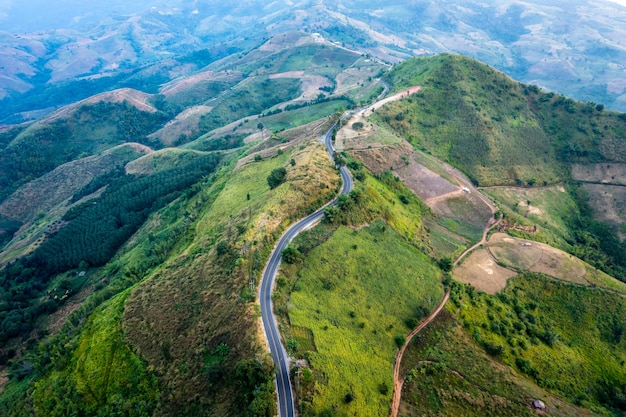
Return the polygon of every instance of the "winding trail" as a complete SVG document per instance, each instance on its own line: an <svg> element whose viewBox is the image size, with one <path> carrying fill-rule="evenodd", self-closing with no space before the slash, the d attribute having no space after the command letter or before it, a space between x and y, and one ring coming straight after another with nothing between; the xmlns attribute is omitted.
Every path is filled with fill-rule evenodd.
<svg viewBox="0 0 626 417"><path fill-rule="evenodd" d="M398 351L394 365L394 388L391 409L391 415L395 417L397 416L399 408L404 380L399 377L402 358L406 349L413 337L434 320L443 308L448 300L450 295L450 289L445 294L442 300L435 310L426 318L420 322L420 324L413 330L409 334L406 338L406 342Z"/></svg>
<svg viewBox="0 0 626 417"><path fill-rule="evenodd" d="M421 321L417 327L407 335L406 340L404 344L397 353L394 365L394 388L390 413L391 417L397 417L399 409L404 382L404 378L400 379L400 369L403 356L412 338L434 320L444 307L450 296L450 290L448 290L440 303L436 308L428 317ZM476 189L471 182L464 180L459 172L454 168L446 164L446 170L459 185L467 187L470 191L476 193L483 202L488 206L492 213L490 218L484 228L481 240L462 253L453 264L455 268L465 256L476 248L487 242L487 235L490 230L501 222L502 218L496 220L494 216L497 209L491 200ZM449 196L445 194L443 197Z"/></svg>

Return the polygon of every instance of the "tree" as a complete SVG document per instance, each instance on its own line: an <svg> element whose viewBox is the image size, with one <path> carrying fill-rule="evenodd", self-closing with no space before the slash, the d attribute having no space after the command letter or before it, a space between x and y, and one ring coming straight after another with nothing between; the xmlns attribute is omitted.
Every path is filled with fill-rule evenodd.
<svg viewBox="0 0 626 417"><path fill-rule="evenodd" d="M286 177L287 173L286 169L284 167L280 167L273 170L267 178L268 185L269 185L271 189L273 189L277 187L286 181Z"/></svg>
<svg viewBox="0 0 626 417"><path fill-rule="evenodd" d="M437 262L440 268L445 272L449 272L451 271L453 266L453 262L451 258L449 257L443 257Z"/></svg>
<svg viewBox="0 0 626 417"><path fill-rule="evenodd" d="M293 264L301 261L302 259L302 253L297 249L290 246L289 246L282 251L282 256L284 261L289 264Z"/></svg>

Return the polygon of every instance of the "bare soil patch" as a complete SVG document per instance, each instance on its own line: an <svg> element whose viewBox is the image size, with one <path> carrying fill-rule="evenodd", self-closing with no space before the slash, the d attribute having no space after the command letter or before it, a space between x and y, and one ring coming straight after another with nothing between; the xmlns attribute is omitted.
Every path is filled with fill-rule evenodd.
<svg viewBox="0 0 626 417"><path fill-rule="evenodd" d="M519 201L518 204L519 207L524 208L526 209L525 214L526 216L531 214L536 215L542 215L544 211L537 207L530 205L529 205L527 201Z"/></svg>
<svg viewBox="0 0 626 417"><path fill-rule="evenodd" d="M494 257L502 263L515 268L541 273L566 281L584 285L589 284L586 279L587 269L582 261L562 251L542 243L517 238L501 233L496 233L491 238L488 245L489 250Z"/></svg>
<svg viewBox="0 0 626 417"><path fill-rule="evenodd" d="M589 203L593 210L596 220L614 227L622 241L626 238L626 231L624 227L626 224L626 186L621 186L594 184L584 184L583 187L589 196Z"/></svg>
<svg viewBox="0 0 626 417"><path fill-rule="evenodd" d="M490 294L495 294L506 287L507 280L517 275L517 273L498 265L496 261L486 249L479 249L471 254L461 265L454 269L453 276L455 280L473 285L477 289Z"/></svg>
<svg viewBox="0 0 626 417"><path fill-rule="evenodd" d="M293 101L306 100L316 99L321 92L320 87L333 86L329 79L323 76L315 75L309 75L302 71L290 71L286 72L269 75L269 79L286 78L301 79L301 86L302 94Z"/></svg>
<svg viewBox="0 0 626 417"><path fill-rule="evenodd" d="M596 182L601 183L626 185L626 164L614 163L600 163L598 164L576 164L572 166L572 177L576 180L590 182Z"/></svg>

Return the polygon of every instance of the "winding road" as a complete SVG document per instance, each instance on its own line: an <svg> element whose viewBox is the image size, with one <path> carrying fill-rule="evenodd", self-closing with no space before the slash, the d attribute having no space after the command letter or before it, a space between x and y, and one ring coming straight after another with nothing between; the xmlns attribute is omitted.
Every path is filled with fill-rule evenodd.
<svg viewBox="0 0 626 417"><path fill-rule="evenodd" d="M322 207L312 214L300 220L290 227L281 237L275 247L267 263L261 279L259 298L262 316L262 323L271 354L276 367L276 384L280 417L291 417L295 416L294 398L290 379L289 366L290 359L281 341L276 319L273 312L272 291L276 274L282 258L282 252L296 235L320 221L323 216L325 207L336 204L337 198ZM352 190L353 184L351 176L346 166L340 166L340 173L343 183L341 194L347 194ZM335 123L327 132L324 139L327 150L331 158L333 157L332 135L337 123Z"/></svg>

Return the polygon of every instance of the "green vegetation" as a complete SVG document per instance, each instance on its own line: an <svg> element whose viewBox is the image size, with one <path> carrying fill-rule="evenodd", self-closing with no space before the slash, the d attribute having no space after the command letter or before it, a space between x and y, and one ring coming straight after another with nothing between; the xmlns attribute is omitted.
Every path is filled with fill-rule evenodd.
<svg viewBox="0 0 626 417"><path fill-rule="evenodd" d="M276 104L296 98L300 91L300 81L296 79L283 78L273 79L261 77L249 79L245 82L240 84L233 90L219 99L210 113L202 116L199 125L200 132L205 133L234 121L253 115L258 114Z"/></svg>
<svg viewBox="0 0 626 417"><path fill-rule="evenodd" d="M221 158L215 154L208 154L191 160L185 165L156 173L150 176L135 178L131 176L126 176L114 182L95 203L91 200L70 210L63 218L70 223L49 239L34 253L34 261L48 272L60 272L77 266L82 260L93 266L103 266L118 249L143 223L151 212L162 207L171 201L183 190L193 193L194 189L189 187L198 181L203 175L207 175L214 171Z"/></svg>
<svg viewBox="0 0 626 417"><path fill-rule="evenodd" d="M280 167L273 170L267 178L268 186L269 184L271 190L275 188L286 181L287 171L284 167Z"/></svg>
<svg viewBox="0 0 626 417"><path fill-rule="evenodd" d="M340 98L317 103L295 108L288 109L289 105L285 107L284 111L275 112L276 110L267 112L262 118L264 124L272 131L278 131L298 127L334 114L343 109L351 107L354 103L352 101Z"/></svg>
<svg viewBox="0 0 626 417"><path fill-rule="evenodd" d="M151 416L155 411L160 394L156 375L152 372L148 371L145 364L127 345L122 334L122 315L123 307L128 295L126 291L103 305L92 314L75 346L71 357L67 358L68 362L57 362L55 369L44 378L38 381L31 397L35 414L51 416L85 415L104 416L122 414L132 416Z"/></svg>
<svg viewBox="0 0 626 417"><path fill-rule="evenodd" d="M308 253L301 268L279 279L278 293L287 290L288 281L293 288L287 312L295 343L288 342L297 355L307 358L311 366L315 388L303 394L304 415L317 415L324 412L339 416L356 414L364 416L387 414L390 398L390 390L380 390L380 385L393 386L393 360L397 348L395 338L403 338L408 331L405 322L417 315L421 308L432 309L442 296L439 270L427 257L411 246L382 221L357 231L341 226L324 243L312 250L303 249ZM309 240L303 236L302 242Z"/></svg>
<svg viewBox="0 0 626 417"><path fill-rule="evenodd" d="M0 200L4 199L9 193L22 183L32 180L64 163L83 156L94 154L112 146L127 142L146 142L145 136L164 122L166 116L162 113L154 113L144 112L127 103L102 103L80 106L71 117L58 119L44 124L35 124L24 130L4 149L0 153Z"/></svg>
<svg viewBox="0 0 626 417"><path fill-rule="evenodd" d="M468 333L492 356L517 369L542 387L573 402L592 408L599 407L618 413L623 411L626 406L622 400L626 377L622 364L626 358L625 341L622 336L626 325L624 300L622 296L573 285L560 283L535 274L528 273L510 281L506 290L496 296L491 296L473 291L471 287L457 287L451 299L463 309L460 319Z"/></svg>
<svg viewBox="0 0 626 417"><path fill-rule="evenodd" d="M583 415L584 411L551 396L501 364L482 349L453 317L453 313L444 309L435 320L414 338L405 354L401 374L405 379L399 416L430 415L453 416L488 416L493 417L505 415L526 416L530 417L538 415L529 406L532 399L541 399L548 405L550 415L562 416Z"/></svg>
<svg viewBox="0 0 626 417"><path fill-rule="evenodd" d="M552 183L568 177L567 164L572 162L615 161L626 161L626 150L619 139L626 128L626 121L615 113L604 111L592 103L577 103L564 97L542 92L536 87L519 84L485 65L465 57L450 55L441 55L436 57L416 58L400 64L386 76L396 91L411 85L424 86L420 93L384 107L378 112L379 116L416 147L427 151L457 166L475 182L482 185L505 184L529 185Z"/></svg>

